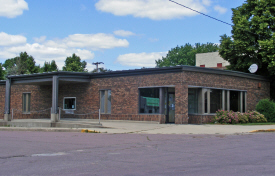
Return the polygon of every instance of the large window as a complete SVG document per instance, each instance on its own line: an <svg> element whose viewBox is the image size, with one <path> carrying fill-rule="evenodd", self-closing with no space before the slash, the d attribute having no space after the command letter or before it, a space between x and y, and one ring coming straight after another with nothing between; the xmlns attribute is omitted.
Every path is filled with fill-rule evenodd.
<svg viewBox="0 0 275 176"><path fill-rule="evenodd" d="M193 114L212 114L214 113L218 110L232 110L236 112L238 111L241 112L246 112L246 91L228 90L217 89L203 88L189 88L188 91L188 113Z"/></svg>
<svg viewBox="0 0 275 176"><path fill-rule="evenodd" d="M222 90L216 89L210 89L210 113L215 113L217 110L222 109Z"/></svg>
<svg viewBox="0 0 275 176"><path fill-rule="evenodd" d="M23 96L22 103L23 101L22 105L23 113L29 113L30 111L30 107L31 93L23 93L23 94L22 98Z"/></svg>
<svg viewBox="0 0 275 176"><path fill-rule="evenodd" d="M101 113L110 114L111 112L111 90L101 90L100 93L100 109Z"/></svg>
<svg viewBox="0 0 275 176"><path fill-rule="evenodd" d="M139 89L140 97L139 95L140 101L139 99L140 104L139 109L140 107L139 112L142 113L146 113L150 114L159 113L160 107L159 92L159 88L141 88Z"/></svg>
<svg viewBox="0 0 275 176"><path fill-rule="evenodd" d="M66 110L76 110L76 98L74 97L64 97L63 104L63 109Z"/></svg>

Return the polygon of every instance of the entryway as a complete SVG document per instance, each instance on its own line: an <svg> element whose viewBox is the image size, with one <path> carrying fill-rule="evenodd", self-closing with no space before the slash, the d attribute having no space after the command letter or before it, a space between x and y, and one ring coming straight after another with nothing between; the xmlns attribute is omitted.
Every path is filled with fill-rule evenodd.
<svg viewBox="0 0 275 176"><path fill-rule="evenodd" d="M166 119L166 123L175 123L175 88L173 87L169 87L165 89L165 111Z"/></svg>

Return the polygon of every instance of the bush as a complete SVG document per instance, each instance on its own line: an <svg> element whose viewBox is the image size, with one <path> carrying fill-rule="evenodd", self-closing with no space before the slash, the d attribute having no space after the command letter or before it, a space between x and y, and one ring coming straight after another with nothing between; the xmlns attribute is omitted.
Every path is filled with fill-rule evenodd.
<svg viewBox="0 0 275 176"><path fill-rule="evenodd" d="M265 118L266 118L268 122L275 122L275 103L272 101L268 99L263 99L261 100L260 100L258 104L256 106L256 111L257 111L262 114L263 114Z"/></svg>
<svg viewBox="0 0 275 176"><path fill-rule="evenodd" d="M218 110L217 112L216 110L216 114L214 117L213 122L215 122L223 124L230 124L245 123L249 123L247 122L254 123L258 123L267 122L267 121L263 114L258 113L260 112L252 111L248 111L247 113L243 113L230 111Z"/></svg>

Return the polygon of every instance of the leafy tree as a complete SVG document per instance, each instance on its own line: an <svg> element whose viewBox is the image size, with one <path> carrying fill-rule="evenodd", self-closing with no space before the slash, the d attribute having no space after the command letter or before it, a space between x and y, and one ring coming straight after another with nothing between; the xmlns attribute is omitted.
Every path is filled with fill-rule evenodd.
<svg viewBox="0 0 275 176"><path fill-rule="evenodd" d="M203 44L197 43L193 46L190 44L188 43L183 46L178 46L174 48L171 49L166 56L167 57L162 57L162 59L159 59L155 61L158 68L159 67L173 66L180 65L189 65L194 66L195 64L195 57L197 53L201 53L214 52L218 51L219 46L216 44L211 43Z"/></svg>
<svg viewBox="0 0 275 176"><path fill-rule="evenodd" d="M41 67L41 72L49 72L58 71L58 68L56 64L55 60L50 61L52 62L46 62L46 60L43 67Z"/></svg>
<svg viewBox="0 0 275 176"><path fill-rule="evenodd" d="M271 75L275 75L275 43L274 41L275 37L273 35L275 28L275 1L269 0L247 0L244 4L236 8L232 9L233 13L232 20L233 24L232 29L232 36L230 37L225 35L221 36L221 43L219 52L222 57L230 63L229 69L238 71L247 72L251 64L256 63L259 68L257 74L266 76Z"/></svg>
<svg viewBox="0 0 275 176"><path fill-rule="evenodd" d="M21 52L19 56L14 58L8 59L7 59L3 65L3 66L6 70L7 71L7 75L11 75L24 74L38 73L40 70L40 66L36 66L35 63L36 63L33 57L28 55L26 52Z"/></svg>
<svg viewBox="0 0 275 176"><path fill-rule="evenodd" d="M258 70L256 74L270 77L271 81L271 90L274 90L275 86L275 36L273 35L275 28L275 1L271 0L247 0L244 4L236 8L232 9L233 13L232 20L233 24L232 29L232 36L230 37L225 35L221 36L221 43L219 52L221 56L230 63L229 69L238 71L247 72L251 64L256 63L258 66ZM275 95L274 91L271 91L271 98L275 100Z"/></svg>
<svg viewBox="0 0 275 176"><path fill-rule="evenodd" d="M86 65L88 64L84 61L81 62L81 60L79 56L78 57L75 53L71 56L73 57L67 57L65 61L65 65L62 70L65 71L83 72L87 72Z"/></svg>

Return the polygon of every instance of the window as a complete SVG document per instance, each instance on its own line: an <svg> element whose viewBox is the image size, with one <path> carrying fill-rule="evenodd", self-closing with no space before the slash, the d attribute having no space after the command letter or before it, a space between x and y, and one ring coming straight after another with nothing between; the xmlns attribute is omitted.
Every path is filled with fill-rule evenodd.
<svg viewBox="0 0 275 176"><path fill-rule="evenodd" d="M64 97L63 105L63 109L68 110L75 110L76 108L76 98L74 97Z"/></svg>
<svg viewBox="0 0 275 176"><path fill-rule="evenodd" d="M231 110L237 112L246 112L246 109L247 95L246 91L228 90L217 89L203 88L188 88L188 113L193 114L212 114L216 113L217 110Z"/></svg>
<svg viewBox="0 0 275 176"><path fill-rule="evenodd" d="M31 93L23 93L23 99L22 102L23 100L22 106L23 104L22 110L23 108L23 113L30 113L30 105L31 97Z"/></svg>
<svg viewBox="0 0 275 176"><path fill-rule="evenodd" d="M140 92L139 97L139 104L140 102L139 111L141 113L155 114L159 113L160 107L159 108L160 99L159 101L160 96L159 95L160 93L159 88L140 88L139 91Z"/></svg>
<svg viewBox="0 0 275 176"><path fill-rule="evenodd" d="M217 63L217 67L219 68L222 68L222 63Z"/></svg>
<svg viewBox="0 0 275 176"><path fill-rule="evenodd" d="M200 67L205 67L205 65L200 65Z"/></svg>
<svg viewBox="0 0 275 176"><path fill-rule="evenodd" d="M217 110L222 109L222 90L216 89L210 89L210 113L216 113L216 111L219 111Z"/></svg>
<svg viewBox="0 0 275 176"><path fill-rule="evenodd" d="M103 113L107 114L111 114L111 90L100 90L100 112Z"/></svg>

